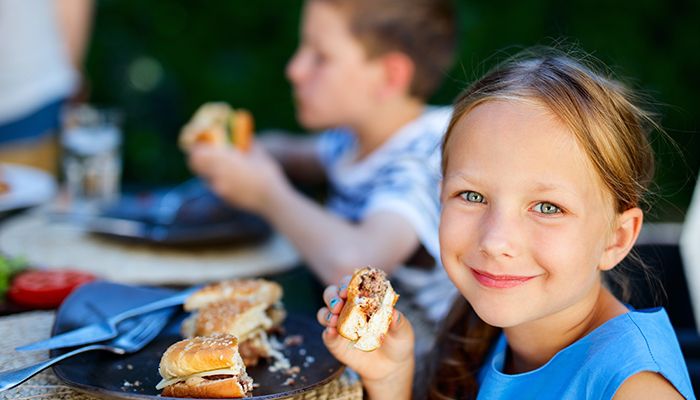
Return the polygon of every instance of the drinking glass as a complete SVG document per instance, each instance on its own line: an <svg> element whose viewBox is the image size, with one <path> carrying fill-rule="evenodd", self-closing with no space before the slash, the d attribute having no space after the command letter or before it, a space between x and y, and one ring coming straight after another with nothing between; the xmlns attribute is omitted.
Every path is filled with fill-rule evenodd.
<svg viewBox="0 0 700 400"><path fill-rule="evenodd" d="M97 205L114 200L119 196L122 166L121 155L122 134L120 127L120 114L116 109L99 108L89 105L81 105L66 109L63 118L63 127L61 135L62 155L62 166L67 194L72 204L83 204L87 203Z"/></svg>

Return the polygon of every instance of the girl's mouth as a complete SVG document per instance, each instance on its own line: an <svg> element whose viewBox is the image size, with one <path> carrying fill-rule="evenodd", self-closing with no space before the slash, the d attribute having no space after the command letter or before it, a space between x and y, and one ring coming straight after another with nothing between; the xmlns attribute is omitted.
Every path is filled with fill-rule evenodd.
<svg viewBox="0 0 700 400"><path fill-rule="evenodd" d="M499 289L512 288L521 285L537 276L526 276L504 275L493 275L486 272L477 270L471 267L470 270L478 282L483 286L490 288L495 288Z"/></svg>

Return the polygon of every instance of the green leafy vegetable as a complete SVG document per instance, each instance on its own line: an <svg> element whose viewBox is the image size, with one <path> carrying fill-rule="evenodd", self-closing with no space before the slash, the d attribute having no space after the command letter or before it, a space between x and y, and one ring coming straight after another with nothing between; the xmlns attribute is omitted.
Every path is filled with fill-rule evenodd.
<svg viewBox="0 0 700 400"><path fill-rule="evenodd" d="M27 260L21 257L11 258L4 256L0 255L0 302L1 302L9 288L12 277L17 273L24 269L27 265Z"/></svg>

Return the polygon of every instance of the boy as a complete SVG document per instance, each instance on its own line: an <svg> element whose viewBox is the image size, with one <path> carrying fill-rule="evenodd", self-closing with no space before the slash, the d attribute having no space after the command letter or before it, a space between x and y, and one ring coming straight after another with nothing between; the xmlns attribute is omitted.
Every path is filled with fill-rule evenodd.
<svg viewBox="0 0 700 400"><path fill-rule="evenodd" d="M189 164L194 171L208 181L215 192L230 203L261 215L292 242L315 275L327 285L366 265L379 267L395 277L406 300L414 299L418 289L438 279L450 287L448 279L440 279L438 237L439 199L439 145L450 116L449 108L426 107L425 101L438 85L451 64L456 38L453 4L448 0L307 0L303 13L300 45L285 70L293 86L299 123L309 130L326 130L318 136L310 138L263 135L264 148L258 144L249 152L200 146L190 153ZM282 166L290 176L327 177L332 191L327 207L322 207L295 190L284 175ZM450 298L440 291L440 304L447 308ZM410 269L399 266L424 264L429 270ZM435 300L428 295L427 302L433 304Z"/></svg>

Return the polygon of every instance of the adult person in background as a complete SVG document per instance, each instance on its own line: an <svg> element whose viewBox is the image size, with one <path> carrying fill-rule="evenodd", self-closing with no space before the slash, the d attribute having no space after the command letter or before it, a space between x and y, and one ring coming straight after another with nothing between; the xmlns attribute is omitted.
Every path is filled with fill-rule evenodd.
<svg viewBox="0 0 700 400"><path fill-rule="evenodd" d="M61 108L66 101L77 96L82 84L82 66L91 27L93 0L0 0L0 161L30 165L53 173L57 171L58 142L56 133L59 127L59 119Z"/></svg>
<svg viewBox="0 0 700 400"><path fill-rule="evenodd" d="M698 179L692 199L685 217L682 230L679 246L683 262L685 275L687 280L688 289L690 293L694 313L696 321L700 321L700 177Z"/></svg>

